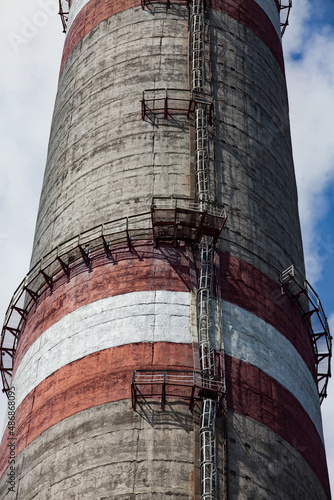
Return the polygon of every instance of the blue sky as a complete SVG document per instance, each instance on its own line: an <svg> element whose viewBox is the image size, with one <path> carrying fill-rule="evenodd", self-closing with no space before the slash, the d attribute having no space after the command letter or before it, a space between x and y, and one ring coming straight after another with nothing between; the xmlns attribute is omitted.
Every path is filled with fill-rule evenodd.
<svg viewBox="0 0 334 500"><path fill-rule="evenodd" d="M290 24L284 36L284 48L289 97L292 139L299 196L299 206L303 237L306 266L308 279L319 295L330 324L332 335L334 331L334 150L334 12L332 0L294 0ZM334 493L334 428L333 424L334 414L334 383L329 381L329 395L322 405L322 410L327 457L332 489Z"/></svg>
<svg viewBox="0 0 334 500"><path fill-rule="evenodd" d="M35 222L45 162L50 127L64 37L58 16L56 0L17 0L3 5L0 23L0 55L3 69L0 84L0 146L1 154L0 177L0 323L4 315L12 294L28 270ZM334 123L334 9L333 0L293 0L290 24L284 36L284 47L290 107L290 116L296 173L299 192L299 203L308 279L319 294L334 334ZM334 489L334 383L329 384L329 396L322 407L328 463ZM0 428L4 419L5 399L0 396Z"/></svg>
<svg viewBox="0 0 334 500"><path fill-rule="evenodd" d="M300 215L302 224L308 277L316 287L326 308L329 317L334 310L333 292L329 275L333 274L334 238L333 216L334 212L334 168L333 115L328 112L333 111L334 73L333 51L334 45L334 14L329 1L312 1L296 0L291 17L291 23L284 42L289 93L292 135L300 204ZM304 123L299 119L302 113L308 118ZM312 261L312 257L316 258L318 266ZM294 19L298 14L298 20Z"/></svg>
<svg viewBox="0 0 334 500"><path fill-rule="evenodd" d="M311 0L312 11L312 15L308 22L309 26L310 24L312 28L322 28L323 25L328 24L334 25L334 13L333 4L332 0Z"/></svg>
<svg viewBox="0 0 334 500"><path fill-rule="evenodd" d="M334 267L333 263L334 257L334 206L333 202L334 198L334 189L332 184L325 194L328 200L328 210L325 216L318 223L317 229L319 237L318 252L323 259L323 265L324 271L316 284L317 291L321 298L322 303L327 315L334 312Z"/></svg>

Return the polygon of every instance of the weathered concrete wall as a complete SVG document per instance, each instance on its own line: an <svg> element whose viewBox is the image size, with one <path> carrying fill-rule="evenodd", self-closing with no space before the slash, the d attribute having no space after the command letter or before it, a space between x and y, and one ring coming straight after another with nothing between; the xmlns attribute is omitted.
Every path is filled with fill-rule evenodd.
<svg viewBox="0 0 334 500"><path fill-rule="evenodd" d="M183 405L174 404L168 407L165 412L161 412L159 403L145 406L143 412L133 413L130 400L98 406L88 409L63 420L46 431L22 451L17 460L17 471L23 471L16 498L27 500L74 500L79 498L83 500L103 499L114 500L122 499L127 500L133 499L149 500L155 498L179 500L189 500L193 497L194 481L195 437L193 417ZM0 483L0 499L5 500L12 500L13 494L7 492L4 475Z"/></svg>
<svg viewBox="0 0 334 500"><path fill-rule="evenodd" d="M98 224L149 210L153 195L190 196L189 134L186 116L178 126L169 122L168 126L156 128L141 119L141 100L143 90L168 87L188 89L188 10L184 7L179 15L162 12L153 16L139 6L119 13L102 22L77 44L71 53L61 74L51 132L47 162L37 224L33 257L33 264L56 245L77 234Z"/></svg>
<svg viewBox="0 0 334 500"><path fill-rule="evenodd" d="M221 245L236 256L254 264L269 276L277 279L277 270L283 270L293 263L303 272L304 266L298 212L296 187L293 168L285 77L270 48L249 29L233 18L214 9L210 14L212 49L212 68L215 109L215 144L217 201L227 205L229 217L224 237L236 244L225 241Z"/></svg>
<svg viewBox="0 0 334 500"><path fill-rule="evenodd" d="M228 222L215 257L215 291L217 307L216 351L219 358L224 347L227 379L228 500L253 499L312 500L330 498L315 381L314 356L307 326L294 302L279 293L278 272L293 263L303 272L303 260L291 149L283 58L279 34L278 3L274 0L211 0L207 5L206 89L212 89L214 102L214 127L210 132L210 186L213 199L227 206ZM171 399L162 413L158 403L147 402L135 413L131 407L131 382L134 369L193 370L198 364L196 329L196 252L188 246L152 248L149 242L114 249L112 260L104 254L92 259L90 268L78 265L69 278L58 275L51 290L44 291L30 312L23 329L15 361L14 382L17 387L17 489L15 500L98 499L199 499L199 458L198 407L191 415L185 403ZM141 120L141 99L144 89L173 88L189 89L189 51L188 10L184 4L167 10L165 4L142 10L139 0L107 1L72 0L69 32L66 40L36 231L32 264L63 241L103 222L149 210L152 196L194 196L192 123L183 115L154 124ZM217 422L219 467L223 467L222 419ZM7 500L5 474L0 483L0 497ZM7 468L6 454L0 452L0 474ZM6 448L6 433L0 451Z"/></svg>
<svg viewBox="0 0 334 500"><path fill-rule="evenodd" d="M16 410L16 452L20 453L25 447L49 428L64 419L93 406L124 400L131 400L132 392L131 388L134 370L162 370L193 371L193 350L191 345L183 344L180 350L180 344L166 342L153 343L134 343L98 351L72 362L60 368L43 381L29 393ZM9 435L5 433L2 445L3 452L0 456L0 474L7 468L7 460L6 445ZM183 396L188 398L188 406L191 392L191 385ZM159 396L162 392L162 386L153 388ZM150 395L150 385L145 393Z"/></svg>
<svg viewBox="0 0 334 500"><path fill-rule="evenodd" d="M328 498L316 475L306 462L301 458L300 451L263 425L250 418L235 412L229 412L228 419L228 466L229 500L267 500L277 498L281 500L324 500Z"/></svg>
<svg viewBox="0 0 334 500"><path fill-rule="evenodd" d="M161 498L188 499L193 498L181 485L189 483L194 484L193 459L196 464L195 449L195 434L198 423L182 405L170 405L165 412L161 412L158 404L151 403L142 407L138 414L133 412L128 401L98 406L75 414L48 429L22 451L17 460L17 470L21 471L28 461L32 468L25 473L19 487L19 498L62 499L65 491L68 499L77 498L93 499L100 498L153 499L155 494ZM265 426L250 418L234 412L229 412L228 425L228 472L230 499L266 499L278 497L284 500L317 499L321 500L327 498L314 472L302 458L299 451ZM0 498L12 500L13 496L6 493L5 475L0 482ZM175 453L179 456L179 464L165 459ZM100 497L96 497L95 482L99 481ZM159 475L159 484L154 480Z"/></svg>
<svg viewBox="0 0 334 500"><path fill-rule="evenodd" d="M194 361L193 342L196 327L193 301L190 291L192 280L187 254L177 249L160 247L154 250L144 245L142 255L139 246L132 256L129 251L123 252L116 265L112 263L92 267L90 271L83 265L69 281L62 279L37 304L27 322L19 349L14 379L17 390L17 451L21 452L51 428L66 419L89 408L113 401L129 400L133 370L140 368L151 369L192 369ZM280 295L279 287L248 264L234 268L241 262L234 258L230 261L223 256L225 262L221 269L229 274L228 280L221 276L226 288L218 292L226 299L221 305L221 329L217 330L216 348L218 352L224 344L226 355L234 361L227 373L230 382L228 393L230 407L253 418L301 451L297 458L307 462L314 455L319 467L312 463L316 475L322 477L322 434L315 385L309 368L294 345L299 347L282 318L294 317L288 297ZM302 333L298 309L292 329L300 340ZM170 291L164 290L146 291L155 286L169 287ZM0 464L1 471L6 467L6 454ZM241 456L239 464L241 471L245 465ZM275 302L275 290L281 299ZM305 446L305 436L312 447ZM267 300L272 305L271 309L265 306ZM1 450L6 448L6 435ZM87 293L90 287L95 293ZM313 450L320 452L318 458ZM252 313L246 310L251 305ZM164 260L168 254L170 261Z"/></svg>

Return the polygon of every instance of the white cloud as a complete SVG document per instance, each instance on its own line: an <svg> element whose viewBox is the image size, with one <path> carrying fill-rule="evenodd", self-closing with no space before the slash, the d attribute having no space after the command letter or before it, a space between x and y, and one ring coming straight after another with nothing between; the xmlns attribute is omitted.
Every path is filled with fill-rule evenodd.
<svg viewBox="0 0 334 500"><path fill-rule="evenodd" d="M29 263L35 222L45 162L49 132L58 77L62 48L64 41L60 19L56 13L58 9L56 0L18 0L2 6L0 22L0 57L4 70L1 75L0 86L0 153L1 157L0 170L0 273L1 277L0 300L0 322L2 322L12 294L27 272ZM0 433L6 407L6 397L1 393L0 400ZM17 35L21 43L14 47L11 34Z"/></svg>
<svg viewBox="0 0 334 500"><path fill-rule="evenodd" d="M8 305L12 293L27 271L30 257L30 252L39 196L45 163L49 132L58 77L62 47L64 40L60 20L56 14L58 4L53 0L34 0L30 2L20 0L9 4L3 9L0 24L0 56L3 68L0 86L0 104L2 112L0 119L0 145L2 162L0 168L0 208L3 215L0 221L0 232L7 237L0 240L0 250L1 254L0 265L2 279L0 313L4 313L4 297ZM10 42L9 33L14 33L26 40L15 52Z"/></svg>
<svg viewBox="0 0 334 500"><path fill-rule="evenodd" d="M286 30L283 39L285 51L299 52L303 44L303 42L308 35L309 34L306 26L306 22L310 19L311 13L311 5L309 0L296 0L296 2L293 2L293 7L291 10L289 21L289 25Z"/></svg>
<svg viewBox="0 0 334 500"><path fill-rule="evenodd" d="M306 8L300 18L292 16L290 32L294 32L295 28L294 24L297 23L297 34L284 42L290 104L291 126L296 173L299 192L299 203L308 276L309 281L314 284L321 276L326 255L322 247L324 246L317 231L317 224L328 212L330 200L325 196L325 191L334 181L334 146L333 135L334 95L334 29L326 26L321 32L313 33L306 29L306 21L310 18L311 14L308 0L300 1ZM292 56L299 54L297 59ZM303 11L302 7L297 12Z"/></svg>
<svg viewBox="0 0 334 500"><path fill-rule="evenodd" d="M316 225L325 218L331 203L328 187L334 185L334 136L333 132L334 102L334 27L325 27L319 32L311 32L312 15L311 4L308 0L297 0L292 10L291 23L284 37L284 45L289 95L292 139L299 196L299 205L303 236L307 276L312 285L323 277L325 264L333 266L334 242L334 233L320 234ZM333 389L330 381L329 386L329 396L322 405L322 410L328 465L333 491L334 489L334 433L333 426L334 406ZM334 312L329 319L330 329L334 332Z"/></svg>

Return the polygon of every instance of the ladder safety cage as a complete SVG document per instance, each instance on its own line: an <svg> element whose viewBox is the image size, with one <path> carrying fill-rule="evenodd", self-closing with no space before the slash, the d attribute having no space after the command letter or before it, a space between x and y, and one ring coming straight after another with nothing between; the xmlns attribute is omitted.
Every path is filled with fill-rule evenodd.
<svg viewBox="0 0 334 500"><path fill-rule="evenodd" d="M192 0L191 27L191 53L192 73L192 91L202 93L204 86L204 4L203 0Z"/></svg>
<svg viewBox="0 0 334 500"><path fill-rule="evenodd" d="M70 3L69 0L59 0L59 11L58 13L60 16L63 28L63 33L66 33L67 29L68 20L69 12L69 7Z"/></svg>
<svg viewBox="0 0 334 500"><path fill-rule="evenodd" d="M210 377L216 377L215 354L211 341L211 333L215 331L215 325L212 319L212 304L213 258L214 244L218 240L205 233L200 242L199 252L200 256L199 271L197 291L197 321L200 365L201 375L205 384L210 388ZM216 410L216 405L210 393L203 394L199 429L201 454L200 460L201 482L201 500L217 500L217 443L215 430ZM196 102L194 114L196 199L200 207L204 211L210 201L209 163L209 145L207 113L204 105L200 102ZM191 43L190 47L191 69L191 82L193 95L204 97L205 71L204 46L205 30L204 0L192 0L190 20Z"/></svg>
<svg viewBox="0 0 334 500"><path fill-rule="evenodd" d="M200 429L201 466L201 489L202 493L201 498L207 500L214 500L217 496L217 456L216 443L215 424L217 411L216 406L216 402L211 399L204 399L202 406Z"/></svg>
<svg viewBox="0 0 334 500"><path fill-rule="evenodd" d="M317 378L318 391L321 404L327 395L327 390L329 379L331 376L332 339L326 317L319 297L313 288L301 273L292 265L280 274L279 282L283 292L287 293L298 305L309 329L315 357L315 363Z"/></svg>
<svg viewBox="0 0 334 500"><path fill-rule="evenodd" d="M211 300L213 280L213 246L207 237L202 239L200 246L200 261L197 294L198 335L199 337L200 361L201 370L206 374L215 374L215 359L214 350L211 345L211 341L210 336L213 326L211 318Z"/></svg>
<svg viewBox="0 0 334 500"><path fill-rule="evenodd" d="M196 190L198 199L200 203L205 204L205 202L209 200L209 187L208 164L208 130L207 117L204 108L200 105L196 107L195 116L195 159L196 181Z"/></svg>
<svg viewBox="0 0 334 500"><path fill-rule="evenodd" d="M289 24L289 18L292 6L292 0L279 0L280 21L281 33L281 38L284 34L286 29Z"/></svg>

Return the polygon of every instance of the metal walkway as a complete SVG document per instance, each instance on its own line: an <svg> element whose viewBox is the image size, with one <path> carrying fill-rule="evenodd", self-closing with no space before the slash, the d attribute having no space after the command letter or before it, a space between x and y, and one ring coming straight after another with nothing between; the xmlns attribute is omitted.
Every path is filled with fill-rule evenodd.
<svg viewBox="0 0 334 500"><path fill-rule="evenodd" d="M44 256L30 271L20 284L14 293L6 313L0 339L0 369L4 393L9 391L13 369L14 359L20 334L25 321L31 309L45 290L53 288L54 281L65 274L69 280L77 264L84 264L89 270L94 256L102 252L112 263L112 252L120 245L126 245L130 252L135 243L141 241L156 244L161 241L195 243L206 234L218 238L226 219L226 215L223 207L213 204L208 204L206 210L202 211L199 205L188 199L164 198L155 197L152 202L151 210L137 215L118 219L94 227L64 242Z"/></svg>

